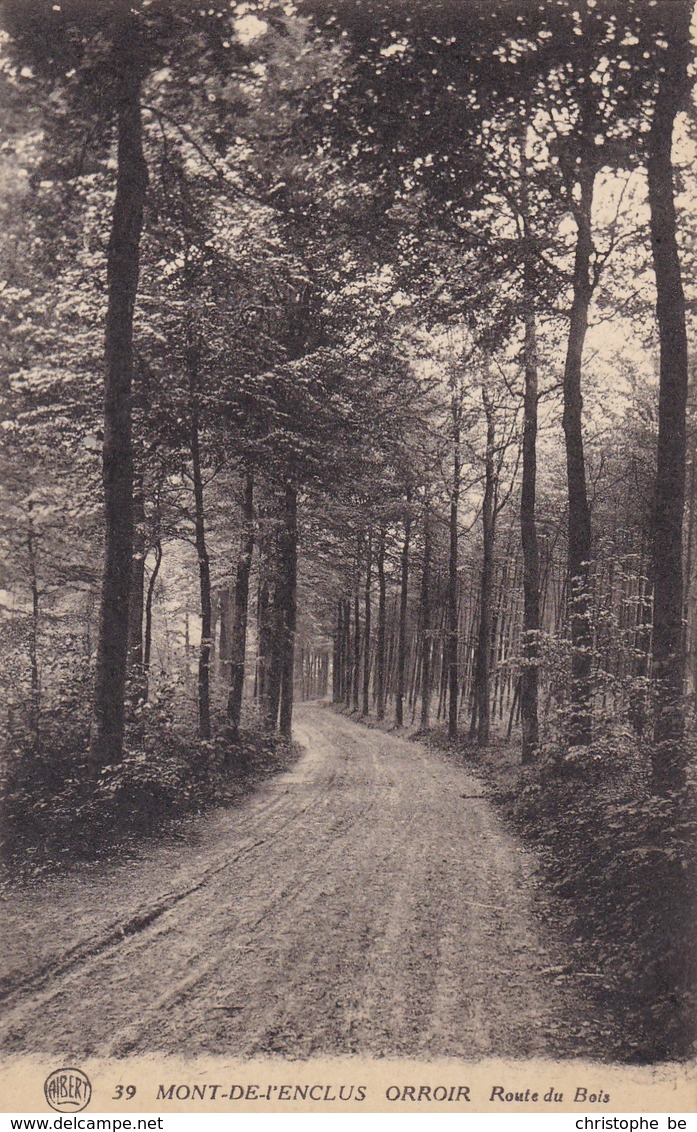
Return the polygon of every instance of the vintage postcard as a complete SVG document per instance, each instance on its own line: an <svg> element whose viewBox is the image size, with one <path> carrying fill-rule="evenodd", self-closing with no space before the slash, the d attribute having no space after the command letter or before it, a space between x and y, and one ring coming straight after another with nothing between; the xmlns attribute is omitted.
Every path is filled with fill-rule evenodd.
<svg viewBox="0 0 697 1132"><path fill-rule="evenodd" d="M697 480L695 20L692 0L3 0L0 10L0 232L2 835L3 857L2 1108L15 1113L406 1112L687 1113L695 1105L695 768L697 761Z"/></svg>

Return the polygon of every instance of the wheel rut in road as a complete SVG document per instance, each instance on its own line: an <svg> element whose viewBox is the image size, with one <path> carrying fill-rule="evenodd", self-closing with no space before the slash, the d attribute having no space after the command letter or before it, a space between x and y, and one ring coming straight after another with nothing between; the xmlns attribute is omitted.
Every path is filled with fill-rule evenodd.
<svg viewBox="0 0 697 1132"><path fill-rule="evenodd" d="M472 1058L589 1056L593 1031L602 1026L585 983L570 976L561 985L547 974L565 964L564 950L535 915L534 862L493 811L476 776L437 751L381 731L365 728L323 707L303 704L296 713L296 737L306 750L292 771L268 782L237 807L198 818L189 840L144 851L140 859L110 863L33 884L18 900L11 917L10 969L4 985L5 1015L0 1040L5 1050L83 1056L119 1056L158 1051L169 1054L304 1057L341 1055Z"/></svg>

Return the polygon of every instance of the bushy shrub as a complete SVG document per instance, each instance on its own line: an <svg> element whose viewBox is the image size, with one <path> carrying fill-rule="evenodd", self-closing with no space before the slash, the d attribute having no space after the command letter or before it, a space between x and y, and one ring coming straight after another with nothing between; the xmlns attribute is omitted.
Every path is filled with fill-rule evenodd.
<svg viewBox="0 0 697 1132"><path fill-rule="evenodd" d="M66 679L59 697L40 716L37 727L33 729L24 713L13 713L5 743L1 789L3 814L2 829L2 846L5 859L18 856L41 857L47 850L53 854L64 851L76 834L76 825L88 795L86 783L91 681L87 665L78 664Z"/></svg>
<svg viewBox="0 0 697 1132"><path fill-rule="evenodd" d="M86 666L66 687L64 698L56 700L50 713L43 713L38 729L32 730L23 719L15 724L6 744L1 790L3 811L2 834L3 857L15 870L32 871L65 858L90 857L126 835L154 833L172 818L241 796L257 780L287 767L293 758L292 748L275 736L241 731L233 744L222 726L216 738L205 742L185 732L172 709L177 690L160 683L151 701L145 704L136 694L131 697L123 761L103 768L96 780L90 778L88 764L90 681Z"/></svg>
<svg viewBox="0 0 697 1132"><path fill-rule="evenodd" d="M544 872L553 893L566 904L569 933L584 964L600 971L622 1031L626 1057L639 1061L688 1056L694 1036L690 1020L694 1018L694 847L697 840L697 824L689 792L672 799L658 798L649 791L649 751L625 734L600 739L592 747L568 752L562 758L573 762L575 774L559 775L559 753L544 758L527 772L512 813L521 832L538 845Z"/></svg>
<svg viewBox="0 0 697 1132"><path fill-rule="evenodd" d="M697 1012L694 983L697 972L694 925L697 920L695 860L697 825L694 802L697 773L697 735L688 725L688 787L679 797L657 798L650 787L651 749L648 740L639 739L626 716L618 715L601 728L597 719L593 744L574 748L564 744L564 727L547 735L533 765L522 767L519 748L499 742L479 749L462 737L451 743L442 732L432 731L430 741L485 776L490 797L526 842L534 844L542 882L538 890L541 906L563 932L573 958L573 969L588 975L589 992L598 991L597 1006L610 1028L597 1042L614 1059L649 1062L691 1056Z"/></svg>

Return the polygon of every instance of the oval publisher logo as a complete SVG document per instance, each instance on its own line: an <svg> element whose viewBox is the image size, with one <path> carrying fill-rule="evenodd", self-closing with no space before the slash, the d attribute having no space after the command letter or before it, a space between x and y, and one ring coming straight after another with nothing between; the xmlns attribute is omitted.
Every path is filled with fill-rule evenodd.
<svg viewBox="0 0 697 1132"><path fill-rule="evenodd" d="M92 1091L90 1080L84 1072L76 1068L62 1068L54 1071L47 1077L44 1086L44 1092L47 1103L54 1110L61 1113L75 1113L83 1110L90 1102Z"/></svg>

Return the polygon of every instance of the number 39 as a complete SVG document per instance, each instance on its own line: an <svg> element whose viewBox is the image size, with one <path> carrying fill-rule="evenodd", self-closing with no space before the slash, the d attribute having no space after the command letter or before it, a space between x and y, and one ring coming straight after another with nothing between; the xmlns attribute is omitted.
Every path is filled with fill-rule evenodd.
<svg viewBox="0 0 697 1132"><path fill-rule="evenodd" d="M123 1099L130 1100L136 1095L136 1086L132 1085L125 1086L117 1084L115 1093L111 1100L119 1100Z"/></svg>

